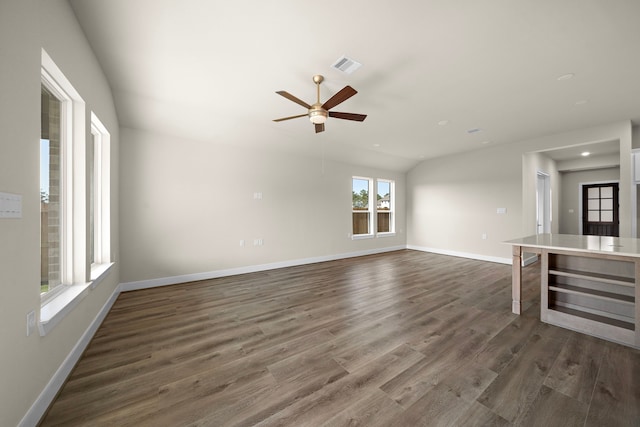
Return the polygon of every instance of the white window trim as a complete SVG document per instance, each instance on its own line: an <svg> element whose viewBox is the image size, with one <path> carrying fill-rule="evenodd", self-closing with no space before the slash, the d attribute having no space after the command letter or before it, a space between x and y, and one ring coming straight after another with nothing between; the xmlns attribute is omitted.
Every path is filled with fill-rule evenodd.
<svg viewBox="0 0 640 427"><path fill-rule="evenodd" d="M372 195L375 196L374 189L374 179L370 177L352 176L352 192L353 190L353 179L368 180L368 192L369 196L368 209L369 216L368 229L368 233L364 234L353 234L353 228L351 231L351 239L354 240L370 239L375 237L374 216L376 207L374 202L372 202ZM352 216L354 212L352 204L351 212ZM365 212L363 211L357 211L360 212Z"/></svg>
<svg viewBox="0 0 640 427"><path fill-rule="evenodd" d="M94 254L95 262L90 265L90 277L93 282L92 288L97 286L97 278L111 265L110 252L110 164L110 135L106 128L98 118L93 111L91 114L91 133L95 139L94 149Z"/></svg>
<svg viewBox="0 0 640 427"><path fill-rule="evenodd" d="M85 102L43 48L41 76L43 84L65 104L61 110L61 119L64 120L61 131L61 161L64 187L60 190L63 203L63 236L61 237L64 255L61 261L62 283L51 292L42 295L39 320L39 333L43 336L50 332L87 294L90 289L96 286L110 273L113 263L107 261L91 272L89 281L87 265L87 217L86 212L87 194L86 189ZM102 232L110 233L109 226L102 227ZM109 144L104 144L102 150L108 149ZM101 167L109 166L108 159ZM105 248L104 241L101 248ZM105 197L109 198L108 191Z"/></svg>
<svg viewBox="0 0 640 427"><path fill-rule="evenodd" d="M96 273L96 278L89 282L63 286L64 290L58 293L41 306L38 327L41 336L45 336L69 313L73 310L88 293L90 289L94 288L107 277L114 263L102 264Z"/></svg>
<svg viewBox="0 0 640 427"><path fill-rule="evenodd" d="M352 235L351 238L353 240L361 240L368 239L372 239L376 236L373 234L358 234L356 235Z"/></svg>
<svg viewBox="0 0 640 427"><path fill-rule="evenodd" d="M389 183L390 199L390 210L388 211L390 215L390 232L376 232L376 237L381 238L388 237L392 237L396 235L395 228L395 181L388 179L376 179L376 196L378 191L378 182L384 182ZM376 222L377 220L377 202L375 207L376 211ZM377 223L376 225L376 231L377 229Z"/></svg>
<svg viewBox="0 0 640 427"><path fill-rule="evenodd" d="M365 177L363 176L352 176L352 183L353 179L368 180L369 184L369 213L370 217L369 224L369 233L365 234L352 234L352 229L350 235L352 240L360 240L376 238L394 237L396 235L395 226L396 228L395 219L396 213L395 204L396 196L395 181L390 179ZM377 232L377 215L378 211L377 206L377 202L378 182L386 182L390 184L390 225L391 231L387 232ZM356 212L351 209L351 213Z"/></svg>

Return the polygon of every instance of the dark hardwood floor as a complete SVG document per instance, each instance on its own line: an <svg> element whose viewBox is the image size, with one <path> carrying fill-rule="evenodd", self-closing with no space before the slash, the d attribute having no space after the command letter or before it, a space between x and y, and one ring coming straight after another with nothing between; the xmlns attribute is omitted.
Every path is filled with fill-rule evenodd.
<svg viewBox="0 0 640 427"><path fill-rule="evenodd" d="M232 426L236 425L337 426L640 426L640 351L539 322L539 264L523 269L523 316L511 314L511 267L504 265L407 250L121 294L41 424L45 426Z"/></svg>

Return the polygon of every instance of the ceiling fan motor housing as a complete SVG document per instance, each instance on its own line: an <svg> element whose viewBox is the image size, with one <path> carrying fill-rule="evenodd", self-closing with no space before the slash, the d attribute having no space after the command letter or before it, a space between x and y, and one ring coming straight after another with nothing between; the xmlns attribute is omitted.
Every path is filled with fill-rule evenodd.
<svg viewBox="0 0 640 427"><path fill-rule="evenodd" d="M327 110L322 108L321 104L317 103L312 105L310 109L308 114L311 122L315 124L323 123L327 121L328 114Z"/></svg>

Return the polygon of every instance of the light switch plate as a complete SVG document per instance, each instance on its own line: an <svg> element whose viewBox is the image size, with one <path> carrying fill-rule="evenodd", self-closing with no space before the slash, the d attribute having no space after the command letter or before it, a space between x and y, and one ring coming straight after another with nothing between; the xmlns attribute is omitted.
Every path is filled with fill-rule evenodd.
<svg viewBox="0 0 640 427"><path fill-rule="evenodd" d="M7 193L0 193L0 219L9 218L22 218L22 195Z"/></svg>

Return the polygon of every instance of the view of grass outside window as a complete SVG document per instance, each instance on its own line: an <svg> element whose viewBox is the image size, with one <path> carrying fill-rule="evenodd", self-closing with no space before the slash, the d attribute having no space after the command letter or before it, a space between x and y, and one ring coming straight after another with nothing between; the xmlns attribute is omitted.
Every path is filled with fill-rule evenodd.
<svg viewBox="0 0 640 427"><path fill-rule="evenodd" d="M367 178L358 178L354 177L352 181L352 231L353 235L362 235L371 234L371 228L370 224L371 216L371 205L369 201L369 197L371 184L371 180Z"/></svg>

